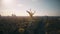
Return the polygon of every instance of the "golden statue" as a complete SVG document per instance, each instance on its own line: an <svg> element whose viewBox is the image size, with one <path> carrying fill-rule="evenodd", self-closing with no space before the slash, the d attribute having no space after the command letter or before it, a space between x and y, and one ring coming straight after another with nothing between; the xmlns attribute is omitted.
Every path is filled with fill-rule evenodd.
<svg viewBox="0 0 60 34"><path fill-rule="evenodd" d="M35 13L35 10L34 13L31 11L31 8L29 12L28 10L27 12L30 16L32 18Z"/></svg>

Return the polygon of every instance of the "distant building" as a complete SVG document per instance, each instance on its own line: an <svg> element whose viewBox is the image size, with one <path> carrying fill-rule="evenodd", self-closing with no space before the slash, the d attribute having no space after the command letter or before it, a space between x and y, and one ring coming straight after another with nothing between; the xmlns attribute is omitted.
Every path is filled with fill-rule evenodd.
<svg viewBox="0 0 60 34"><path fill-rule="evenodd" d="M11 15L12 19L16 19L17 18L15 14L12 14L12 17Z"/></svg>
<svg viewBox="0 0 60 34"><path fill-rule="evenodd" d="M11 15L15 17L17 15L13 14Z"/></svg>

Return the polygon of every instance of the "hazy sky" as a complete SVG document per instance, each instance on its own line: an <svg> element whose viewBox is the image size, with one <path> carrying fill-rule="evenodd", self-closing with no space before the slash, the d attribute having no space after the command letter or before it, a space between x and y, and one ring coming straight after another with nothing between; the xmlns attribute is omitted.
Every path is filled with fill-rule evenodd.
<svg viewBox="0 0 60 34"><path fill-rule="evenodd" d="M27 10L31 9L30 8L35 11L36 11L35 16L46 16L44 15L53 16L60 16L60 0L0 0L0 14L4 16L8 16L9 15L14 14L18 16L28 16L28 13L25 11Z"/></svg>

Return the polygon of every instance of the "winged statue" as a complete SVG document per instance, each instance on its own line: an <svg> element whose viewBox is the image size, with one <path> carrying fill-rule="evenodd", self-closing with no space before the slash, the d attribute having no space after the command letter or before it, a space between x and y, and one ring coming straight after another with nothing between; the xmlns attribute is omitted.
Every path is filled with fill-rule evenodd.
<svg viewBox="0 0 60 34"><path fill-rule="evenodd" d="M34 12L30 11L32 10L30 9L31 10L26 12L31 16L29 17L33 17L34 13L35 15L35 10Z"/></svg>

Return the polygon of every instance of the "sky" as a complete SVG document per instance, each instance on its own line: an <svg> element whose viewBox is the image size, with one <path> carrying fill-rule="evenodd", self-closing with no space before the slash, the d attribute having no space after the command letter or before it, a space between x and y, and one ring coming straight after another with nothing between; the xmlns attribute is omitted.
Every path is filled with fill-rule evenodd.
<svg viewBox="0 0 60 34"><path fill-rule="evenodd" d="M17 16L29 16L27 12L26 11L30 9L33 11L35 11L37 12L33 15L36 16L60 16L60 0L0 0L0 14L3 16L12 16L10 15L15 14Z"/></svg>

